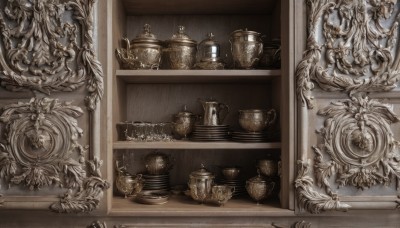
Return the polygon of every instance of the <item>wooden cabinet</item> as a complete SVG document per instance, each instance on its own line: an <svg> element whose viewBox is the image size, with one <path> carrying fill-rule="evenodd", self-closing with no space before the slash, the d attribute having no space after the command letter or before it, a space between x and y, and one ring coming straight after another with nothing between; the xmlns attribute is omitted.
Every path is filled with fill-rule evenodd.
<svg viewBox="0 0 400 228"><path fill-rule="evenodd" d="M255 165L257 160L271 156L282 161L282 176L279 184L281 188L279 196L258 206L249 198L232 199L222 208L200 205L184 196L172 196L167 204L161 206L143 205L127 200L115 194L110 197L109 214L117 216L140 215L157 216L161 213L165 216L245 216L293 215L293 205L289 202L290 188L288 167L290 163L287 153L289 133L286 129L289 116L287 112L289 104L284 100L283 91L289 78L286 70L268 69L240 70L236 69L214 70L123 70L114 59L111 93L107 94L112 101L112 121L109 126L109 133L113 132L112 154L109 158L109 174L113 173L112 163L116 161L122 162L131 173L140 173L145 170L142 157L157 149L174 157L174 166L170 173L170 185L187 185L189 174L203 164L217 176L221 176L218 166L235 165L243 167L243 176L247 179L257 174ZM221 1L217 2L207 1L190 1L158 2L121 0L113 2L113 49L120 48L122 36L131 39L140 33L144 24L151 24L152 32L161 40L167 40L176 32L178 24L185 26L187 35L199 42L205 38L208 32L212 32L221 46L221 55L228 64L232 61L229 40L231 32L238 29L248 29L262 33L266 40L281 38L281 20L288 20L281 16L281 1ZM190 111L201 115L202 109L198 99L211 97L230 106L230 112L224 122L234 129L238 129L238 109L276 109L279 116L274 132L279 132L276 140L264 143L214 142L175 141L171 142L140 142L118 141L116 123L127 121L171 122L173 115L180 111L185 104ZM288 68L287 54L283 54L282 68ZM283 50L287 50L286 45Z"/></svg>

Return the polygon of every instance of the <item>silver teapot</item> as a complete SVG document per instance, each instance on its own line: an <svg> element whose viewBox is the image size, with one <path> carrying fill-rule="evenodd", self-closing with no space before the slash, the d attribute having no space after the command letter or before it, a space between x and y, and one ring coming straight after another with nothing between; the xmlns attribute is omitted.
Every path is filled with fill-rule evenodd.
<svg viewBox="0 0 400 228"><path fill-rule="evenodd" d="M138 193L143 189L144 185L144 181L142 178L142 174L132 175L127 172L125 167L119 167L118 162L116 162L116 172L117 170L115 183L117 191L121 194L125 196L126 199L128 195L135 195Z"/></svg>
<svg viewBox="0 0 400 228"><path fill-rule="evenodd" d="M145 24L143 28L143 32L139 34L136 38L130 41L126 38L122 39L126 42L126 49L117 49L116 54L118 59L122 65L123 68L132 69L158 69L160 65L161 59L162 48L161 43L151 31L151 25Z"/></svg>
<svg viewBox="0 0 400 228"><path fill-rule="evenodd" d="M203 121L203 125L208 126L216 126L221 125L226 116L229 112L229 106L225 104L212 99L208 100L206 100L198 99L200 103L201 103L204 110Z"/></svg>
<svg viewBox="0 0 400 228"><path fill-rule="evenodd" d="M194 200L200 202L198 203L203 203L208 199L211 197L212 187L214 183L215 176L210 172L206 170L203 164L202 164L200 169L191 173L189 176L189 180L188 185L190 191L190 195Z"/></svg>

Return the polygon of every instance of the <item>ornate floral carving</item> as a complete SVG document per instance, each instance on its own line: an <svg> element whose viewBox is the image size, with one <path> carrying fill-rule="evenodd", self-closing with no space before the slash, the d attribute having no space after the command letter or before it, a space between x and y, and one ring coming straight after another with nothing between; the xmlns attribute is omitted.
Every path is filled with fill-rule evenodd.
<svg viewBox="0 0 400 228"><path fill-rule="evenodd" d="M299 221L301 222L297 222L291 226L293 227L291 228L311 228L311 223L309 222L303 221Z"/></svg>
<svg viewBox="0 0 400 228"><path fill-rule="evenodd" d="M92 222L89 226L86 227L89 228L107 228L107 226L105 222L97 221Z"/></svg>
<svg viewBox="0 0 400 228"><path fill-rule="evenodd" d="M81 109L68 103L61 103L57 100L48 98L38 99L33 98L30 102L26 103L21 102L5 106L0 119L5 125L6 142L0 145L0 176L10 183L26 185L31 190L56 184L62 187L73 188L81 185L86 174L81 165L84 161L84 155L87 150L76 141L83 133L82 129L78 127L76 118L83 114ZM72 158L76 153L79 157L78 162Z"/></svg>
<svg viewBox="0 0 400 228"><path fill-rule="evenodd" d="M313 188L314 181L309 175L310 161L305 162L298 160L298 174L295 183L296 193L298 202L301 207L304 208L311 213L316 214L320 213L322 211L335 210L342 211L346 211L351 207L344 203L340 202L339 198L336 194L328 195L315 191Z"/></svg>
<svg viewBox="0 0 400 228"><path fill-rule="evenodd" d="M101 178L100 168L102 164L102 161L95 157L93 161L88 161L88 166L89 172L91 176L84 179L82 187L75 191L69 189L61 198L60 202L55 203L50 206L50 209L56 212L63 213L72 213L86 212L91 211L98 207L99 203L103 196L103 192L110 187L109 183Z"/></svg>
<svg viewBox="0 0 400 228"><path fill-rule="evenodd" d="M77 140L82 136L83 132L78 126L76 118L83 114L82 109L67 102L61 103L56 99L44 98L40 99L32 98L30 102L13 104L4 107L0 119L5 125L5 142L0 144L0 177L10 184L21 184L32 190L55 185L69 190L59 203L61 210L54 203L50 209L62 212L90 211L97 207L103 191L109 187L108 183L101 179L99 168L102 162L97 159L88 162L87 168L89 173L85 170L85 155L87 148L80 145Z"/></svg>
<svg viewBox="0 0 400 228"><path fill-rule="evenodd" d="M73 0L69 1L49 0L22 0L18 1L8 0L3 13L0 13L0 28L3 44L1 49L0 62L3 69L0 73L1 85L10 91L18 91L24 89L31 89L48 94L52 91L73 91L87 83L88 95L85 100L89 110L94 110L103 93L103 75L102 68L94 53L93 40L93 6L96 0Z"/></svg>
<svg viewBox="0 0 400 228"><path fill-rule="evenodd" d="M394 139L390 124L400 121L398 117L392 110L390 105L381 103L376 100L371 100L367 97L359 96L353 96L351 100L333 102L328 106L318 111L318 114L327 117L324 126L319 132L323 139L323 144L319 147L313 147L316 154L314 170L317 184L326 188L327 192L331 192L328 180L331 176L336 175L336 182L341 186L350 185L362 189L378 184L389 184L393 177L400 183L400 154L395 147L400 143ZM322 150L328 154L330 158L324 161Z"/></svg>
<svg viewBox="0 0 400 228"><path fill-rule="evenodd" d="M397 39L398 31L398 10L394 10L397 0L363 1L308 0L308 28L307 49L302 60L299 64L296 72L297 80L297 92L301 102L309 108L313 108L313 98L310 92L314 87L314 82L318 84L320 88L326 91L345 91L351 94L358 92L387 91L395 88L400 76L400 56L397 51L399 44Z"/></svg>

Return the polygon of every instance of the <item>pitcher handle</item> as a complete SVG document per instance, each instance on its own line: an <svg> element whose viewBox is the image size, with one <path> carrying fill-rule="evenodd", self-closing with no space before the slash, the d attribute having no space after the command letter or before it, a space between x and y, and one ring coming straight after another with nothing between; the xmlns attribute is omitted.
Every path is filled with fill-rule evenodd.
<svg viewBox="0 0 400 228"><path fill-rule="evenodd" d="M222 124L223 122L230 110L229 106L225 104L221 103L220 102L219 107L220 107L222 112L222 110L226 110L225 111L223 115L222 113L221 111L219 115L220 123L218 124Z"/></svg>
<svg viewBox="0 0 400 228"><path fill-rule="evenodd" d="M271 110L267 112L267 116L270 118L267 118L266 123L267 121L266 126L270 126L275 123L277 116L275 109L271 109Z"/></svg>

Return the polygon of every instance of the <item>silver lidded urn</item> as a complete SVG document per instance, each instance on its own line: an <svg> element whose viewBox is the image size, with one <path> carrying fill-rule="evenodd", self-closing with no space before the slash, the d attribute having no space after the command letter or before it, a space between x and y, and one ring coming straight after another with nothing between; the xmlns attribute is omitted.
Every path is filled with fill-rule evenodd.
<svg viewBox="0 0 400 228"><path fill-rule="evenodd" d="M141 33L134 39L130 41L126 38L122 39L126 42L126 49L117 49L116 54L118 59L122 65L123 68L132 69L159 69L161 61L162 47L162 42L156 38L156 36L151 32L151 28L149 24L145 24Z"/></svg>
<svg viewBox="0 0 400 228"><path fill-rule="evenodd" d="M186 109L186 105L185 104L184 109L184 110L180 112L173 116L173 131L175 135L179 138L183 140L187 140L187 136L192 133L194 124L196 120L197 116L195 115L191 112Z"/></svg>
<svg viewBox="0 0 400 228"><path fill-rule="evenodd" d="M214 181L215 177L212 173L206 170L203 164L202 164L200 169L192 172L189 176L189 180L188 185L190 192L190 196L196 201L200 203L204 203L205 201L211 197L212 189L213 184L214 186Z"/></svg>
<svg viewBox="0 0 400 228"><path fill-rule="evenodd" d="M231 49L233 60L234 68L245 69L253 69L258 65L263 53L263 44L260 33L253 31L244 30L240 29L235 31L231 33L231 36L229 41L231 44Z"/></svg>
<svg viewBox="0 0 400 228"><path fill-rule="evenodd" d="M163 49L165 58L166 58L166 63L169 69L186 70L193 68L196 61L197 46L197 42L189 37L185 32L185 26L178 26L178 31L170 39L166 41L166 47L167 48Z"/></svg>
<svg viewBox="0 0 400 228"><path fill-rule="evenodd" d="M275 183L271 181L268 181L263 177L259 174L258 175L246 181L246 189L251 198L257 202L257 204L258 204L269 197L270 197L275 186Z"/></svg>

